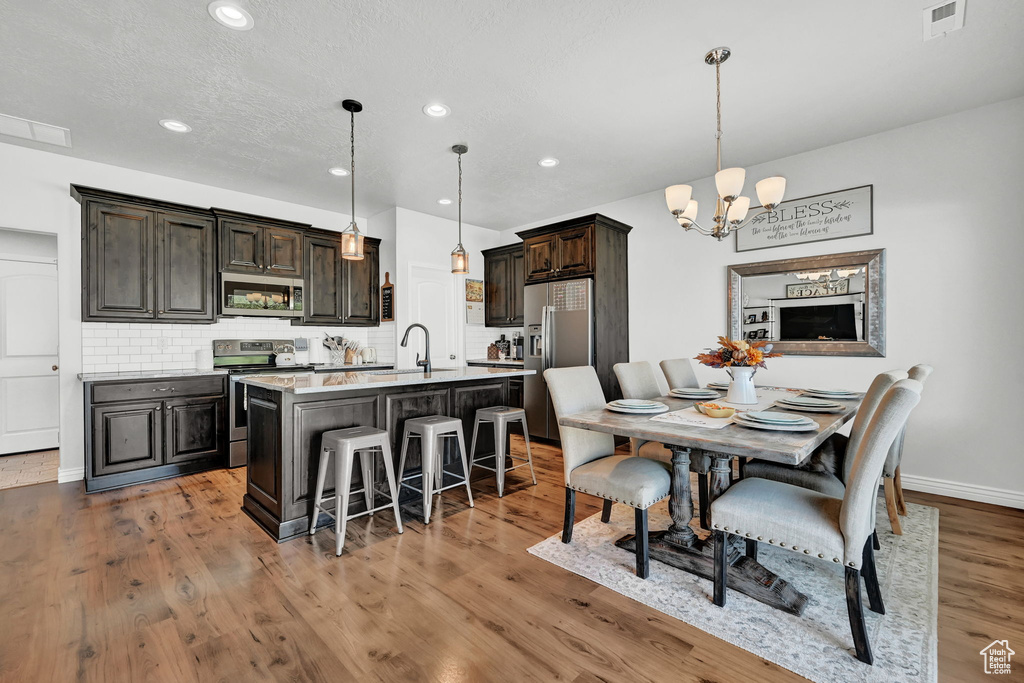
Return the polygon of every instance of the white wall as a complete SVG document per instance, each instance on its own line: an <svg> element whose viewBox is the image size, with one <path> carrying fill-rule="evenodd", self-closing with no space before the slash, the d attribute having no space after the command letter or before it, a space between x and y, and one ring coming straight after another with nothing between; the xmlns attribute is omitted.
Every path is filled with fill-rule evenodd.
<svg viewBox="0 0 1024 683"><path fill-rule="evenodd" d="M80 313L81 290L80 207L70 196L70 184L78 184L202 207L213 206L312 224L325 229L342 230L350 221L346 206L339 206L338 213L247 194L11 145L0 144L0 226L53 234L57 236L60 321L60 395L61 409L60 432L60 481L81 478L84 468L82 386L76 375L82 371L83 324ZM364 218L358 218L368 235L377 236Z"/></svg>
<svg viewBox="0 0 1024 683"><path fill-rule="evenodd" d="M758 178L785 175L790 199L867 184L874 185L874 235L737 254L732 240L721 242L681 230L667 211L661 190L520 227L516 230L595 211L633 226L629 239L631 360L691 357L727 331L727 265L877 248L887 249L887 358L794 357L770 360L760 382L797 386L828 384L864 390L876 373L928 361L936 367L910 423L902 468L905 487L1024 508L1024 462L1020 426L1024 421L1024 363L1019 352L1024 331L1024 309L1017 293L1024 254L1024 222L1016 207L1024 181L1024 97L747 168L748 193ZM694 196L707 208L715 194L711 177L694 182ZM700 380L721 379L719 371L699 367ZM664 185L687 181L681 178L664 178ZM515 237L512 229L503 233L506 242ZM703 208L699 219L707 220L708 210Z"/></svg>

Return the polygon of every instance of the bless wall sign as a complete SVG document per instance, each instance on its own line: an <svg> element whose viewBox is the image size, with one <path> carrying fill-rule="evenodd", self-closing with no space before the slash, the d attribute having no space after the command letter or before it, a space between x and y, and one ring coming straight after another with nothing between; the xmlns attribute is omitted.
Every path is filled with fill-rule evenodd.
<svg viewBox="0 0 1024 683"><path fill-rule="evenodd" d="M872 185L864 186L791 200L783 202L775 211L755 216L745 228L736 232L736 248L738 252L872 234L873 230L872 209Z"/></svg>

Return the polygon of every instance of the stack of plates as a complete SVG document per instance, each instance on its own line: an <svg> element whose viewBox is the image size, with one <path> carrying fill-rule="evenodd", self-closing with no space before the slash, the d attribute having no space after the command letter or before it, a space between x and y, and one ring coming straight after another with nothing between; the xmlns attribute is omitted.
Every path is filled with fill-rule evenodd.
<svg viewBox="0 0 1024 683"><path fill-rule="evenodd" d="M804 395L826 399L854 399L860 397L859 393L846 390L836 389L815 389L811 388L803 392Z"/></svg>
<svg viewBox="0 0 1024 683"><path fill-rule="evenodd" d="M607 409L615 412L635 414L657 414L669 411L668 405L655 401L638 399L620 399L606 404Z"/></svg>
<svg viewBox="0 0 1024 683"><path fill-rule="evenodd" d="M707 385L709 388L723 390L728 390L729 386L729 382L712 382Z"/></svg>
<svg viewBox="0 0 1024 683"><path fill-rule="evenodd" d="M819 425L813 420L804 416L796 416L783 413L767 412L752 412L737 413L733 418L736 423L752 428L777 431L808 431L818 429Z"/></svg>
<svg viewBox="0 0 1024 683"><path fill-rule="evenodd" d="M720 393L711 389L697 388L678 388L670 390L669 394L676 398L696 400L707 400L720 398Z"/></svg>
<svg viewBox="0 0 1024 683"><path fill-rule="evenodd" d="M832 413L845 411L845 407L837 402L801 396L793 396L784 398L778 400L775 405L785 409L803 412L813 412Z"/></svg>

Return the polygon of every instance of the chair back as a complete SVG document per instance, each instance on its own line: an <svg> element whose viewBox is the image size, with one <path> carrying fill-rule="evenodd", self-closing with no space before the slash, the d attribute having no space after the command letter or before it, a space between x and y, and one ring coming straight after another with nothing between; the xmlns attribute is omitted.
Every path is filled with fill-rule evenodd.
<svg viewBox="0 0 1024 683"><path fill-rule="evenodd" d="M616 376L624 398L631 399L648 399L660 397L662 393L653 364L647 361L636 361L638 362L620 363L613 365L613 370Z"/></svg>
<svg viewBox="0 0 1024 683"><path fill-rule="evenodd" d="M879 481L886 456L893 442L903 428L912 410L920 402L921 383L915 380L901 379L889 388L875 410L854 451L847 454L847 458L854 461L840 512L840 526L845 542L845 564L859 567L864 544L874 529L874 508Z"/></svg>
<svg viewBox="0 0 1024 683"><path fill-rule="evenodd" d="M558 418L576 413L604 408L606 401L596 371L592 366L554 368L543 371L555 413ZM602 457L613 455L615 448L614 437L610 434L559 425L559 431L563 456L564 475L566 486L570 481L570 473L577 467Z"/></svg>
<svg viewBox="0 0 1024 683"><path fill-rule="evenodd" d="M901 463L906 427L904 427L890 449L883 470L883 476L887 478L893 478ZM933 367L926 364L919 364L912 367L908 372L909 378L918 381L923 385L933 371Z"/></svg>
<svg viewBox="0 0 1024 683"><path fill-rule="evenodd" d="M697 388L700 386L692 367L691 359L686 358L660 361L660 366L667 380L670 389L685 388Z"/></svg>
<svg viewBox="0 0 1024 683"><path fill-rule="evenodd" d="M888 390L898 381L907 378L907 372L899 370L894 370L877 375L865 394L853 423L843 462L842 480L845 486L848 482L853 463L854 457L862 437L875 411Z"/></svg>

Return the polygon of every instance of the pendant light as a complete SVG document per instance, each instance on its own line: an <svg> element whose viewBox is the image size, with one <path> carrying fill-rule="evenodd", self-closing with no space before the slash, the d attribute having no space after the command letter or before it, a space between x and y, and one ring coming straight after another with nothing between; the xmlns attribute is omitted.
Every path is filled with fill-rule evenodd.
<svg viewBox="0 0 1024 683"><path fill-rule="evenodd" d="M355 145L354 138L354 114L363 110L361 103L355 100L347 99L342 102L343 108L350 113L350 141L351 147L350 172L352 218L351 223L342 233L342 258L349 260L362 260L364 256L363 244L364 236L360 231L356 222L354 179L355 181L354 164Z"/></svg>
<svg viewBox="0 0 1024 683"><path fill-rule="evenodd" d="M458 229L459 233L458 244L451 254L452 274L469 274L468 254L462 244L461 233L462 182L462 155L469 151L467 145L457 144L452 147L452 152L458 154Z"/></svg>

